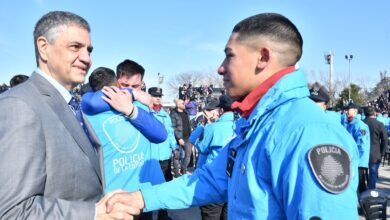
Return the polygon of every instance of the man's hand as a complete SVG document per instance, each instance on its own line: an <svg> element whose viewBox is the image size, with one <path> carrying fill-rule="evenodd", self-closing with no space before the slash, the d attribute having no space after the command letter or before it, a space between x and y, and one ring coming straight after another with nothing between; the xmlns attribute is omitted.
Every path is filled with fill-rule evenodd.
<svg viewBox="0 0 390 220"><path fill-rule="evenodd" d="M121 193L126 191L121 190L117 190L108 194L101 199L96 205L96 220L130 220L134 219L133 215L139 215L141 210L119 203L114 204L110 213L107 212L106 204L108 199L112 197L115 193Z"/></svg>
<svg viewBox="0 0 390 220"><path fill-rule="evenodd" d="M133 111L134 106L132 102L132 97L130 93L126 90L120 90L119 88L112 86L110 87L104 86L102 92L106 95L101 98L108 103L111 107L127 116Z"/></svg>
<svg viewBox="0 0 390 220"><path fill-rule="evenodd" d="M142 194L140 191L132 192L132 193L121 191L123 192L118 192L113 195L105 201L106 207L106 212L109 213L115 212L119 203L121 206L130 207L126 209L128 214L137 215L139 215L141 211L144 207L144 202ZM119 211L121 208L123 207L119 207Z"/></svg>
<svg viewBox="0 0 390 220"><path fill-rule="evenodd" d="M178 142L180 146L184 146L185 144L185 143L183 139L179 139Z"/></svg>
<svg viewBox="0 0 390 220"><path fill-rule="evenodd" d="M153 106L153 101L152 96L145 92L138 90L133 90L134 99L147 106L151 109Z"/></svg>

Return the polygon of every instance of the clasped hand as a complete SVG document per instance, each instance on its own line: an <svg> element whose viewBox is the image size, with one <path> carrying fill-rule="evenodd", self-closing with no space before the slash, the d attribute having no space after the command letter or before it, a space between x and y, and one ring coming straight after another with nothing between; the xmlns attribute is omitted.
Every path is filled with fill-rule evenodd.
<svg viewBox="0 0 390 220"><path fill-rule="evenodd" d="M128 220L137 219L133 216L138 216L141 212L144 207L144 203L142 195L140 191L130 193L126 191L121 190L117 190L107 194L96 204L96 220Z"/></svg>

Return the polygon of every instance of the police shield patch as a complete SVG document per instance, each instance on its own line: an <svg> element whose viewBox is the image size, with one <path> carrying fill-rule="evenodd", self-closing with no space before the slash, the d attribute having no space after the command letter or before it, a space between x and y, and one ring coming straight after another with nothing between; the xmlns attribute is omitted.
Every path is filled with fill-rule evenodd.
<svg viewBox="0 0 390 220"><path fill-rule="evenodd" d="M313 173L320 185L327 191L331 193L337 194L343 192L348 186L350 181L351 175L351 160L349 154L345 150L338 146L328 144L330 145L318 145L309 150L308 159Z"/></svg>

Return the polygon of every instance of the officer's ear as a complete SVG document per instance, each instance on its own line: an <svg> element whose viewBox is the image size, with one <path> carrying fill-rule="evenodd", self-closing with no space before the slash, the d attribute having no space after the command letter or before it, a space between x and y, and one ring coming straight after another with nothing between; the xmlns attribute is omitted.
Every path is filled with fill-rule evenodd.
<svg viewBox="0 0 390 220"><path fill-rule="evenodd" d="M257 68L260 69L264 69L268 64L271 58L271 50L269 48L265 47L261 48L258 51Z"/></svg>

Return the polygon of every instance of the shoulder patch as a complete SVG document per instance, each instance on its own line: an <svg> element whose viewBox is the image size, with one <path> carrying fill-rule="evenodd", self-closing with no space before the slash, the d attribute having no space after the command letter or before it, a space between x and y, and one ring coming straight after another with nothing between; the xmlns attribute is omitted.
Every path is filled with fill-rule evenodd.
<svg viewBox="0 0 390 220"><path fill-rule="evenodd" d="M351 174L351 160L349 154L343 149L340 146L328 144L318 145L310 149L308 156L309 163L312 171L315 177L321 186L327 191L331 193L336 194L343 192L348 186L350 182Z"/></svg>
<svg viewBox="0 0 390 220"><path fill-rule="evenodd" d="M366 134L366 130L362 129L361 130L361 134L364 136Z"/></svg>

